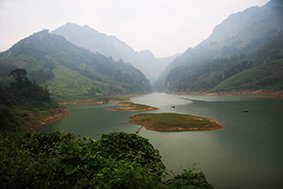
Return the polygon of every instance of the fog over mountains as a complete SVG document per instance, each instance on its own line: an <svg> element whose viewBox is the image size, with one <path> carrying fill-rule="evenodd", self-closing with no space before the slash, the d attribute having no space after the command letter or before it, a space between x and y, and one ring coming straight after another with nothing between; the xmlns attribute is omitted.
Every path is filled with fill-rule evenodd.
<svg viewBox="0 0 283 189"><path fill-rule="evenodd" d="M60 35L77 46L85 48L90 50L95 53L98 52L108 57L111 57L115 60L122 60L131 64L144 73L145 75L152 83L157 80L160 74L165 68L176 56L164 58L159 59L154 56L151 51L145 50L138 52L124 42L120 40L116 37L111 35L107 35L99 32L94 29L87 26L82 26L72 23L68 23L51 32L54 34Z"/></svg>
<svg viewBox="0 0 283 189"><path fill-rule="evenodd" d="M240 12L231 15L220 24L216 26L212 33L209 37L194 48L189 48L185 53L174 60L168 67L156 83L155 88L169 92L182 92L209 91L213 92L222 91L262 90L283 90L283 1L279 0L273 0L261 7L252 7Z"/></svg>
<svg viewBox="0 0 283 189"><path fill-rule="evenodd" d="M272 0L262 7L252 7L240 12L231 15L220 24L216 26L209 37L194 48L188 48L187 51L178 56L158 59L148 50L138 52L115 36L110 36L99 32L92 28L71 23L67 23L50 33L45 30L34 34L20 41L8 50L0 54L0 80L4 80L12 69L19 67L27 70L31 79L47 87L57 97L87 97L126 94L146 93L151 91L150 81L155 90L170 92L229 92L265 90L270 91L283 91L283 0ZM165 40L164 45L170 45Z"/></svg>

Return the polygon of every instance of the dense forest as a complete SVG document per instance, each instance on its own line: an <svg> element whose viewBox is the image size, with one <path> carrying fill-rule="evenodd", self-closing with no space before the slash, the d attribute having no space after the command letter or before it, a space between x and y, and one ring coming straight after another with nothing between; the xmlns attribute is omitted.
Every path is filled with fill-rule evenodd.
<svg viewBox="0 0 283 189"><path fill-rule="evenodd" d="M8 74L12 81L9 83L0 83L0 128L5 128L9 130L15 130L19 129L17 125L22 125L26 123L32 117L35 112L57 108L58 106L57 102L51 98L49 91L45 88L41 87L34 82L30 81L27 77L27 72L25 69L21 69L17 68Z"/></svg>

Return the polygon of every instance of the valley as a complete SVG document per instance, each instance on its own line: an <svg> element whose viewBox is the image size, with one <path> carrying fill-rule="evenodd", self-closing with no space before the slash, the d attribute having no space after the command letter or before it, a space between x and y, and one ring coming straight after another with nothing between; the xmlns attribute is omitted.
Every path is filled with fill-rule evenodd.
<svg viewBox="0 0 283 189"><path fill-rule="evenodd" d="M181 188L198 189L281 189L282 185L283 165L282 160L283 126L283 0L265 0L261 2L233 1L221 2L165 1L131 2L127 0L119 1L89 1L81 3L70 0L68 5L62 2L30 0L24 3L0 1L0 21L6 28L0 31L3 50L0 54L0 188L120 188L177 189ZM170 53L155 56L157 46L160 52ZM144 44L152 44L148 48L156 47L151 51L145 48ZM26 6L33 7L29 13Z"/></svg>

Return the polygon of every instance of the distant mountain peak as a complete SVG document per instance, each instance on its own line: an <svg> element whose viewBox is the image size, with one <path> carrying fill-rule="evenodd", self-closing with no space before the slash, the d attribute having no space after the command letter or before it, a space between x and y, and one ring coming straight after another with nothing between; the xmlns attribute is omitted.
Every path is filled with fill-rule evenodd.
<svg viewBox="0 0 283 189"><path fill-rule="evenodd" d="M108 57L112 57L115 61L121 59L125 62L129 62L135 67L143 72L149 80L153 81L156 80L161 72L169 62L171 60L170 58L158 59L148 50L143 50L139 52L136 51L130 46L113 35L108 35L104 33L101 33L92 28L88 26L82 26L72 23L68 23L51 32L62 36L66 39L77 46L82 47L88 49L93 52L98 52Z"/></svg>
<svg viewBox="0 0 283 189"><path fill-rule="evenodd" d="M23 68L27 70L31 79L39 83L46 85L53 94L59 97L91 96L112 95L134 93L143 93L151 91L149 82L141 72L135 68L126 64L122 61L115 61L98 53L93 53L90 51L75 45L65 39L64 37L49 33L48 30L42 30L19 41L8 50L0 54L0 80L6 77L11 70L15 68Z"/></svg>
<svg viewBox="0 0 283 189"><path fill-rule="evenodd" d="M144 49L146 50L141 50L139 53L143 54L147 56L154 57L153 53L149 50Z"/></svg>
<svg viewBox="0 0 283 189"><path fill-rule="evenodd" d="M176 58L169 66L161 84L165 90L174 91L202 91L213 90L218 91L231 90L259 90L257 89L283 90L283 76L282 72L283 58L282 53L283 45L282 41L283 29L283 0L272 0L260 7L255 6L236 13L232 14L220 24L215 27L211 35L192 50L188 50L181 56Z"/></svg>

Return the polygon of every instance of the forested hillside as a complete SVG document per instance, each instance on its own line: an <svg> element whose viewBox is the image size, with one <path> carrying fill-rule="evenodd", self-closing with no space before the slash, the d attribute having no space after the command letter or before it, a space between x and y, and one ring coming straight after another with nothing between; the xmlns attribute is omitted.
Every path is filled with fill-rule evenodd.
<svg viewBox="0 0 283 189"><path fill-rule="evenodd" d="M25 69L16 69L11 71L7 76L11 78L11 82L9 84L5 83L0 83L0 131L5 130L10 131L25 130L27 125L29 125L34 121L42 117L47 117L49 113L54 113L51 111L60 111L57 103L51 96L49 92L46 88L41 87L34 82L30 81L27 77L27 73Z"/></svg>
<svg viewBox="0 0 283 189"><path fill-rule="evenodd" d="M193 49L188 49L184 54L173 61L162 76L157 84L157 88L165 90L169 92L181 92L208 91L217 92L222 91L263 90L269 90L274 91L283 90L283 18L283 5L282 1L276 0L272 0L262 7L252 7L241 12L231 15L214 29L209 38L201 43Z"/></svg>
<svg viewBox="0 0 283 189"><path fill-rule="evenodd" d="M43 30L28 37L20 41L8 50L0 54L0 76L2 81L8 79L6 77L11 70L17 68L25 68L29 74L30 79L35 81L44 86L46 86L55 97L64 98L69 98L107 96L123 94L138 93L145 93L151 91L149 82L141 72L132 66L121 61L115 61L100 54L95 54L85 49L78 47L67 41L63 37L51 34L47 30Z"/></svg>

